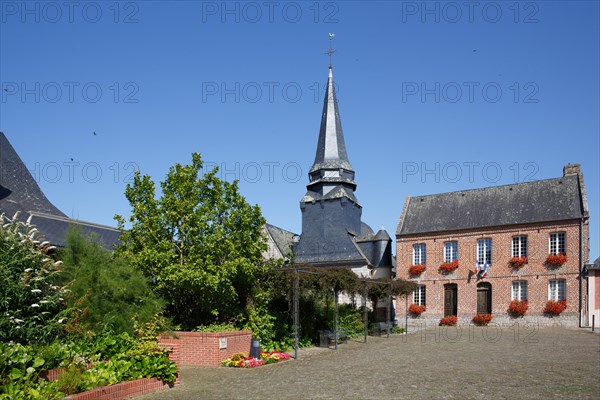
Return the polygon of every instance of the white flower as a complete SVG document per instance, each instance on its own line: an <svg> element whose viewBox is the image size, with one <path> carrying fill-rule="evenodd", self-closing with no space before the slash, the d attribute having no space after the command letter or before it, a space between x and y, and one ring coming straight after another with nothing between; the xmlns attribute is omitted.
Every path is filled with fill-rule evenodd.
<svg viewBox="0 0 600 400"><path fill-rule="evenodd" d="M41 289L32 289L31 292L34 293L40 293L42 292Z"/></svg>
<svg viewBox="0 0 600 400"><path fill-rule="evenodd" d="M42 304L46 304L50 302L46 300L45 300L43 300L38 303Z"/></svg>
<svg viewBox="0 0 600 400"><path fill-rule="evenodd" d="M33 308L41 307L39 305L34 303L34 304L31 305L32 309Z"/></svg>
<svg viewBox="0 0 600 400"><path fill-rule="evenodd" d="M33 270L33 268L28 268L23 271L27 273L34 271Z"/></svg>
<svg viewBox="0 0 600 400"><path fill-rule="evenodd" d="M24 322L24 320L20 319L14 319L14 322L17 324Z"/></svg>
<svg viewBox="0 0 600 400"><path fill-rule="evenodd" d="M58 321L58 323L63 323L63 322L65 319L64 318L60 318Z"/></svg>

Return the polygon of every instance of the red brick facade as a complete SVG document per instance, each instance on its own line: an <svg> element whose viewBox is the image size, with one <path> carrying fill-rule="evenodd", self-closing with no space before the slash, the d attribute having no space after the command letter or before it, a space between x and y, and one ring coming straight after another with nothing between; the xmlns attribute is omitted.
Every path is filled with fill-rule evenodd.
<svg viewBox="0 0 600 400"><path fill-rule="evenodd" d="M409 325L437 324L442 317L455 314L459 317L459 324L469 324L478 310L487 309L492 313L494 322L502 324L512 324L518 321L527 323L548 324L586 325L588 319L587 280L583 279L580 286L580 270L589 260L589 217L583 177L578 164L569 164L563 168L563 176L577 176L575 189L552 205L556 216L565 214L554 205L559 205L566 210L573 210L572 204L580 205L581 217L571 214L570 219L558 218L554 221L544 220L518 224L520 210L539 210L542 216L548 204L527 203L527 207L513 209L504 201L504 208L493 208L494 196L501 196L498 191L490 191L484 208L492 215L510 214L516 222L503 225L450 230L432 229L406 233L400 229L412 217L407 211L410 198L406 201L401 216L396 243L397 277L410 280L424 286L426 311L419 316L408 315ZM557 317L551 317L544 313L544 308L550 297L550 281L557 281L564 285L564 296L568 307ZM513 319L507 309L513 298L513 285L515 281L526 282L528 309L524 318ZM559 267L548 266L546 259L550 253L551 234L563 233L567 261ZM478 254L478 240L491 240L491 260L484 278L474 273ZM513 256L513 240L514 236L527 236L527 263L519 269L512 268L509 262ZM459 267L451 273L444 273L438 269L444 261L444 247L446 242L456 242L458 246L457 256ZM418 276L409 276L409 268L415 261L413 255L414 245L425 245L426 270ZM460 203L460 211L448 207L447 203L436 203L438 207L444 207L445 214L440 214L440 218L451 215L454 220L468 217L469 204L454 202L454 206ZM406 317L406 306L418 301L411 295L406 303L405 298L398 298L396 316L402 322ZM544 186L545 190L559 192L562 181L558 177L553 187ZM539 193L538 201L544 202L548 192ZM429 214L421 214L418 221L428 220ZM436 198L450 199L442 194ZM440 226L433 223L426 226Z"/></svg>
<svg viewBox="0 0 600 400"><path fill-rule="evenodd" d="M566 283L566 292L567 308L558 319L564 323L577 325L579 312L579 251L580 221L574 220L560 223L544 223L516 226L478 229L466 232L439 232L411 237L397 238L397 277L411 280L426 287L426 303L427 311L416 318L409 315L409 322L418 323L425 320L429 323L437 322L444 314L444 284L457 284L457 300L459 323L470 323L477 310L477 285L481 282L490 282L492 290L492 313L496 322L510 322L508 311L513 281L527 281L529 307L525 320L532 321L534 317L543 317L543 309L549 297L549 279L564 279ZM565 232L567 262L560 267L548 267L545 262L549 252L550 233ZM486 278L479 279L469 271L474 271L477 254L477 243L478 239L492 239L492 263L488 268ZM517 271L510 267L509 261L512 257L512 237L526 235L528 239L528 263ZM459 266L452 274L442 274L438 269L444 260L444 243L448 241L457 241ZM426 270L419 277L409 277L408 268L413 263L413 244L426 244ZM583 256L587 255L589 224L583 224ZM404 299L398 299L397 319L405 319ZM558 320L546 317L549 324ZM583 294L588 293L584 280ZM413 300L412 295L407 303L411 304ZM583 302L585 307L586 301L584 297Z"/></svg>
<svg viewBox="0 0 600 400"><path fill-rule="evenodd" d="M164 333L159 339L160 345L172 349L171 360L177 362L178 366L219 366L222 361L239 352L249 352L253 332L245 330L239 331L209 333L199 332L175 332L176 338ZM226 348L220 348L220 339L226 340Z"/></svg>

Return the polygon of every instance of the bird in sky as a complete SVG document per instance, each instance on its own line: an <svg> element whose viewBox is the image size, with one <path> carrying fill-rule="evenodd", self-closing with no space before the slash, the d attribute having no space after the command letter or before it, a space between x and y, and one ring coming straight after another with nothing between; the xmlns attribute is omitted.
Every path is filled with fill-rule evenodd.
<svg viewBox="0 0 600 400"><path fill-rule="evenodd" d="M94 130L93 135L96 136L97 136L96 132Z"/></svg>

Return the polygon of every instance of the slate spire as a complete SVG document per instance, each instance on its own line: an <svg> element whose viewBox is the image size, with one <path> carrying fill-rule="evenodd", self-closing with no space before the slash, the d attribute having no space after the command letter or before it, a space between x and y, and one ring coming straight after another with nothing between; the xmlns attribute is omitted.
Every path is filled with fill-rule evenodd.
<svg viewBox="0 0 600 400"><path fill-rule="evenodd" d="M354 189L356 185L354 182L354 171L348 159L343 133L333 79L332 69L330 65L326 92L324 97L323 108L315 160L310 170L309 174L310 180L309 187L319 182L325 181L350 184Z"/></svg>

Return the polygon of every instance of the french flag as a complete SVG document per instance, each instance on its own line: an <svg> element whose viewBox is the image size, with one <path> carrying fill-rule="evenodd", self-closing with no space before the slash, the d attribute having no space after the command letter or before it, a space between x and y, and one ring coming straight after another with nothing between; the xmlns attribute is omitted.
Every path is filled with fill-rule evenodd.
<svg viewBox="0 0 600 400"><path fill-rule="evenodd" d="M480 266L480 264L476 262L475 272L478 276L482 278L487 276L487 271L488 265L487 261L482 265L484 266Z"/></svg>

